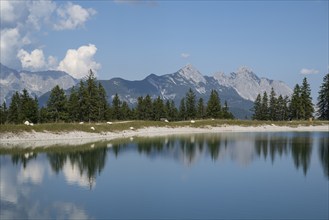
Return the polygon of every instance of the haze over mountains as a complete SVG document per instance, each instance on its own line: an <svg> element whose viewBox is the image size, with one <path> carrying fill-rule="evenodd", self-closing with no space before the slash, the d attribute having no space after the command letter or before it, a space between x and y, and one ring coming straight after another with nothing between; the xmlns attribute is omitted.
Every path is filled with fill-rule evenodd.
<svg viewBox="0 0 329 220"><path fill-rule="evenodd" d="M207 101L212 89L218 90L222 104L227 101L231 111L236 117L241 118L250 117L253 102L258 94L265 91L269 93L272 86L278 95L292 95L292 89L282 81L272 80L265 78L260 78L250 70L246 68L240 68L237 72L233 72L228 75L221 73L215 73L214 76L205 76L189 63L177 72L160 76L153 74L149 75L145 79L136 81L131 81L120 78L115 78L108 80L99 80L106 90L109 103L117 92L121 100L133 105L137 102L137 98L149 94L153 98L160 96L163 100L173 99L177 106L190 87L194 90L197 98L202 97ZM59 71L44 71L40 72L18 71L9 68L1 64L0 84L1 86L1 104L5 99L7 103L15 91L20 91L25 88L29 91L31 95L39 97L39 104L44 105L49 96L49 91L57 84L64 89L69 91L69 88L76 84L78 80L73 78L67 73Z"/></svg>

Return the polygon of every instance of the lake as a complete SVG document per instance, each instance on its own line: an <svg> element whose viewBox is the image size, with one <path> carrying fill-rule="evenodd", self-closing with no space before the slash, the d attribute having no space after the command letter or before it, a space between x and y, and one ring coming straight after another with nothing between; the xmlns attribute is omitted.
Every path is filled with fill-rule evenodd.
<svg viewBox="0 0 329 220"><path fill-rule="evenodd" d="M17 218L30 219L98 219L102 218L129 219L175 219L179 218L192 219L328 219L329 147L329 134L325 132L282 132L260 133L239 133L205 134L151 138L133 138L125 140L96 142L79 146L29 149L0 150L0 219L13 219Z"/></svg>

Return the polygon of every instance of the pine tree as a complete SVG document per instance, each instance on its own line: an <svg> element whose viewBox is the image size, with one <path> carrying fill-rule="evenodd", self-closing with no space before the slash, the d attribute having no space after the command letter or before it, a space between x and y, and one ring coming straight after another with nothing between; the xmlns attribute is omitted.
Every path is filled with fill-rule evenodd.
<svg viewBox="0 0 329 220"><path fill-rule="evenodd" d="M226 119L234 119L234 116L233 115L229 110L228 104L226 100L225 101L224 106L222 110L223 118Z"/></svg>
<svg viewBox="0 0 329 220"><path fill-rule="evenodd" d="M53 122L63 121L67 121L68 119L67 99L67 98L63 89L56 85L51 91L50 96L47 103L48 118Z"/></svg>
<svg viewBox="0 0 329 220"><path fill-rule="evenodd" d="M97 103L98 109L98 121L102 121L106 120L106 115L109 105L108 105L106 92L104 88L100 82L98 84L98 105Z"/></svg>
<svg viewBox="0 0 329 220"><path fill-rule="evenodd" d="M169 121L173 121L177 120L177 117L178 111L173 100L167 100L165 106L165 113L166 117Z"/></svg>
<svg viewBox="0 0 329 220"><path fill-rule="evenodd" d="M113 119L117 120L121 120L122 119L121 110L121 106L122 104L120 99L117 93L116 93L112 101L112 115Z"/></svg>
<svg viewBox="0 0 329 220"><path fill-rule="evenodd" d="M80 120L80 114L79 99L79 95L77 90L76 87L73 86L70 91L70 95L68 101L67 108L69 115L69 121L74 122L76 122Z"/></svg>
<svg viewBox="0 0 329 220"><path fill-rule="evenodd" d="M289 107L289 112L291 120L292 119L298 120L301 119L302 110L301 97L301 92L300 87L297 83L294 88Z"/></svg>
<svg viewBox="0 0 329 220"><path fill-rule="evenodd" d="M206 114L208 118L221 118L221 105L219 96L217 91L216 90L212 90L210 96L210 97L207 104L206 110Z"/></svg>
<svg viewBox="0 0 329 220"><path fill-rule="evenodd" d="M96 82L96 78L95 75L92 70L90 70L86 81L86 89L87 93L86 102L87 115L87 119L89 122L94 121L96 121L98 117L98 105L99 101L98 90Z"/></svg>
<svg viewBox="0 0 329 220"><path fill-rule="evenodd" d="M278 120L283 121L285 117L285 113L284 110L285 112L284 104L284 100L282 96L283 95L279 95L279 97L277 99L276 108L277 108L275 117L277 121Z"/></svg>
<svg viewBox="0 0 329 220"><path fill-rule="evenodd" d="M154 100L153 105L153 110L154 120L158 121L159 120L164 117L165 117L165 108L163 102L163 101L160 97L159 95L157 98L157 99Z"/></svg>
<svg viewBox="0 0 329 220"><path fill-rule="evenodd" d="M122 120L126 120L131 119L132 115L131 109L129 107L126 101L123 101L121 107L121 116L122 114L121 118Z"/></svg>
<svg viewBox="0 0 329 220"><path fill-rule="evenodd" d="M146 96L143 102L145 103L143 103L145 110L145 120L152 120L154 119L153 106L152 100L150 96L151 95L146 95Z"/></svg>
<svg viewBox="0 0 329 220"><path fill-rule="evenodd" d="M11 123L20 124L18 123L23 123L21 116L21 101L19 93L16 91L13 95L11 99L11 102L9 108L8 117L8 121Z"/></svg>
<svg viewBox="0 0 329 220"><path fill-rule="evenodd" d="M258 94L254 103L253 110L252 108L253 112L252 119L255 120L262 120L262 115L261 117L262 113L261 109L262 107L262 96L259 94Z"/></svg>
<svg viewBox="0 0 329 220"><path fill-rule="evenodd" d="M278 120L277 119L278 114L277 113L278 108L277 103L278 102L276 96L276 94L273 88L274 87L272 87L270 95L269 108L269 120L274 121Z"/></svg>
<svg viewBox="0 0 329 220"><path fill-rule="evenodd" d="M79 109L79 120L82 121L87 121L89 120L88 115L88 106L87 102L88 98L88 93L85 84L81 79L80 81L78 91Z"/></svg>
<svg viewBox="0 0 329 220"><path fill-rule="evenodd" d="M263 94L261 105L261 120L269 120L269 113L268 100L268 96L266 90Z"/></svg>
<svg viewBox="0 0 329 220"><path fill-rule="evenodd" d="M2 105L0 107L0 124L5 124L8 120L8 111L5 100Z"/></svg>
<svg viewBox="0 0 329 220"><path fill-rule="evenodd" d="M21 109L20 110L20 121L26 121L26 120L30 122L37 123L38 119L38 104L36 96L34 99L30 97L30 96L27 90L25 89L23 89L22 93L20 96Z"/></svg>
<svg viewBox="0 0 329 220"><path fill-rule="evenodd" d="M318 101L317 105L318 109L317 114L320 120L329 120L329 72L328 74L324 76L322 85L320 87L319 94L317 99Z"/></svg>
<svg viewBox="0 0 329 220"><path fill-rule="evenodd" d="M179 110L179 119L182 120L186 120L187 117L186 110L185 98L182 98L180 103Z"/></svg>
<svg viewBox="0 0 329 220"><path fill-rule="evenodd" d="M288 96L285 96L283 100L283 106L282 106L284 109L283 113L284 112L283 120L289 120L289 105L290 101Z"/></svg>
<svg viewBox="0 0 329 220"><path fill-rule="evenodd" d="M196 117L196 96L192 89L190 88L188 92L186 94L186 113L187 119L192 119Z"/></svg>
<svg viewBox="0 0 329 220"><path fill-rule="evenodd" d="M202 119L204 118L206 114L205 113L205 108L203 98L199 98L197 106L197 118Z"/></svg>
<svg viewBox="0 0 329 220"><path fill-rule="evenodd" d="M314 109L312 101L310 85L308 83L306 77L303 80L301 88L301 96L300 94L301 99L301 103L302 109L301 118L305 120L309 120L308 119L313 117Z"/></svg>

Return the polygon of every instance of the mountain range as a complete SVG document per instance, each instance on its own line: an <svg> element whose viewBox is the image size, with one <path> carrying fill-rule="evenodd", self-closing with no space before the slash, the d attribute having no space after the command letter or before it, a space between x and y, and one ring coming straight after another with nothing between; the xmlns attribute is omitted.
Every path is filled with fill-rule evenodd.
<svg viewBox="0 0 329 220"><path fill-rule="evenodd" d="M260 78L248 68L240 68L237 72L233 72L227 75L223 73L215 73L214 76L204 76L192 65L188 64L176 72L159 76L154 74L148 76L142 80L132 81L119 78L113 78L109 80L100 80L107 93L109 103L117 92L121 100L125 101L132 106L137 103L137 98L149 94L153 98L160 97L165 100L174 100L177 106L190 87L195 93L197 98L203 97L206 103L212 89L218 90L222 104L227 101L231 112L238 118L248 118L252 115L250 110L257 95L264 92L270 93L272 86L278 95L292 95L292 89L282 81L272 80L265 78ZM77 84L78 80L73 78L67 73L59 71L44 71L40 72L18 71L9 68L1 64L0 84L1 86L1 96L0 100L10 101L12 94L16 91L21 91L24 87L33 95L39 96L39 105L45 105L50 93L49 91L57 84L68 92L70 87Z"/></svg>

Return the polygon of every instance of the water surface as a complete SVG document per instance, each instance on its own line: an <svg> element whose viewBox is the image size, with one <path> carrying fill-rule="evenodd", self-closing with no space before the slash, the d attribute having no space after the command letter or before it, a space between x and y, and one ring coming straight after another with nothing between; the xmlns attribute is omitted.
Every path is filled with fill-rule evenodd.
<svg viewBox="0 0 329 220"><path fill-rule="evenodd" d="M324 132L286 132L282 133L237 133L188 135L180 137L141 138L130 140L93 143L75 147L64 147L49 149L0 150L0 219L22 218L27 219L40 219L59 218L64 219L135 218L147 218L151 219L168 218L203 219L216 218L289 219L328 219L329 146L329 135Z"/></svg>

